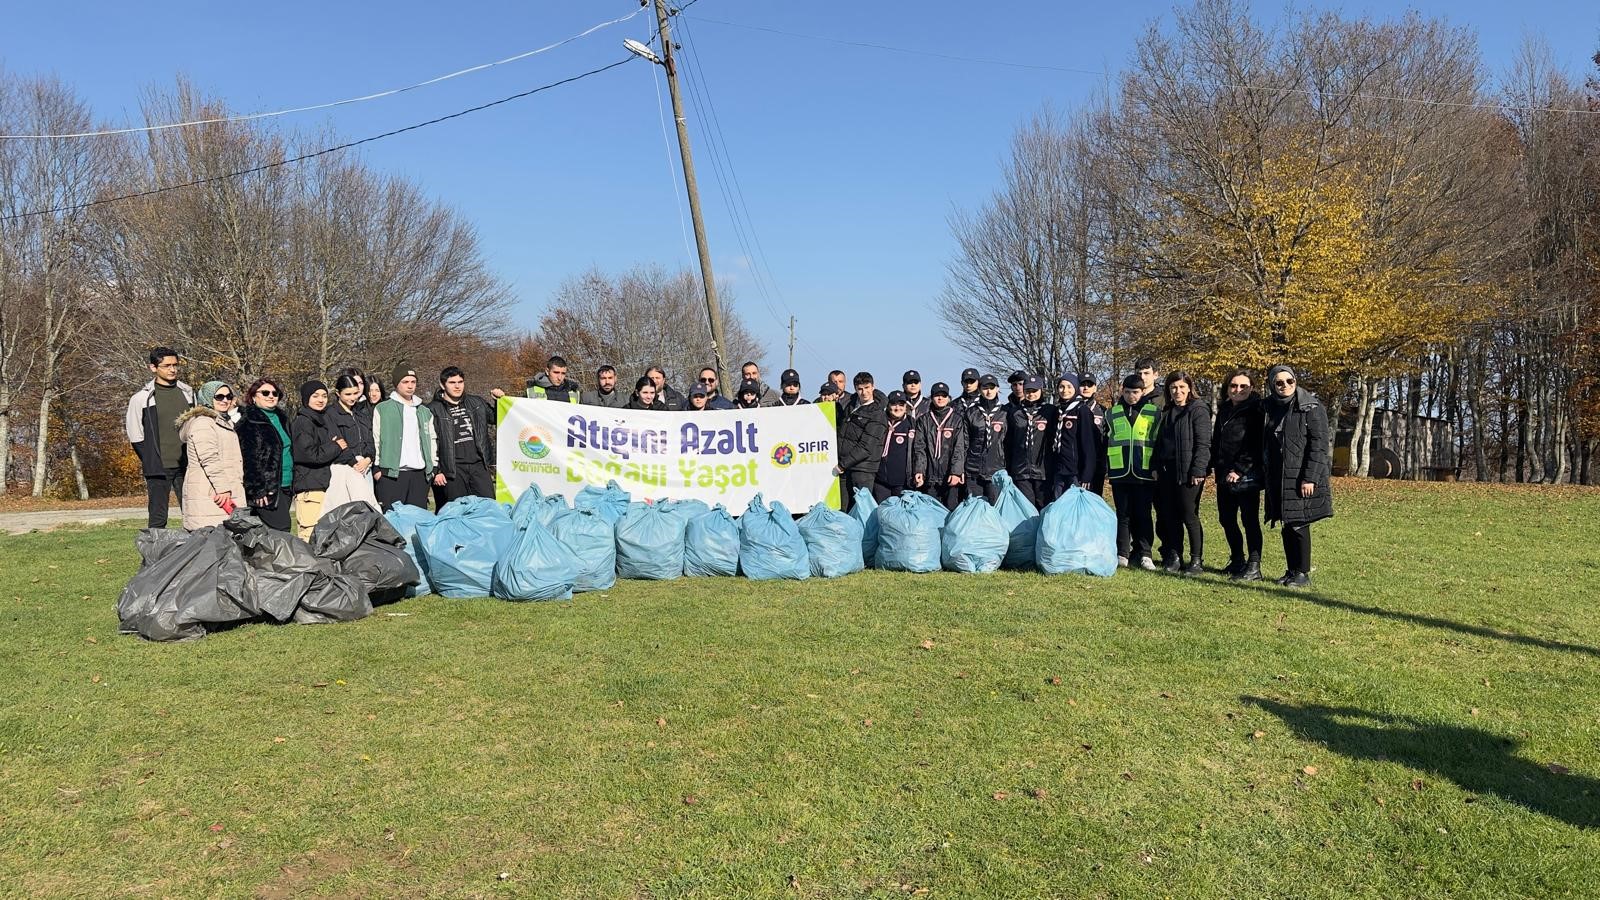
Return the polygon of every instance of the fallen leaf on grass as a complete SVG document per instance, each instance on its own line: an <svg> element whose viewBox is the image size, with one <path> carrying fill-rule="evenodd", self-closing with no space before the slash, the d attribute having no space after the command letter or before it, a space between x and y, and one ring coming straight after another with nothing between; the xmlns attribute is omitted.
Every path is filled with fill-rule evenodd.
<svg viewBox="0 0 1600 900"><path fill-rule="evenodd" d="M1161 692L1158 696L1162 699L1172 699L1173 695L1168 692Z"/></svg>
<svg viewBox="0 0 1600 900"><path fill-rule="evenodd" d="M1009 793L1004 790L997 790L992 794L992 798L997 801L1003 801L1009 798Z"/></svg>
<svg viewBox="0 0 1600 900"><path fill-rule="evenodd" d="M1029 792L1030 797L1035 800L1042 800L1047 799L1048 793L1046 789L1040 788L1031 788Z"/></svg>
<svg viewBox="0 0 1600 900"><path fill-rule="evenodd" d="M1303 767L1301 771L1306 775L1311 776L1318 775L1319 768L1313 765L1308 765Z"/></svg>
<svg viewBox="0 0 1600 900"><path fill-rule="evenodd" d="M336 679L335 684L342 686L346 685L346 681L342 679Z"/></svg>
<svg viewBox="0 0 1600 900"><path fill-rule="evenodd" d="M214 823L209 826L209 830L214 833L223 831L225 826L220 823Z"/></svg>
<svg viewBox="0 0 1600 900"><path fill-rule="evenodd" d="M870 718L863 719L863 727L871 728L874 724L874 720Z"/></svg>
<svg viewBox="0 0 1600 900"><path fill-rule="evenodd" d="M1413 791L1419 791L1423 790L1425 783L1423 779L1419 778L1414 778L1411 783L1410 786Z"/></svg>
<svg viewBox="0 0 1600 900"><path fill-rule="evenodd" d="M98 639L92 636L85 637L86 643L94 644L98 644Z"/></svg>
<svg viewBox="0 0 1600 900"><path fill-rule="evenodd" d="M281 744L286 742L286 738L279 736L275 736L273 739L273 743L277 744Z"/></svg>
<svg viewBox="0 0 1600 900"><path fill-rule="evenodd" d="M682 803L685 805L697 805L700 799L695 795L689 794L682 797Z"/></svg>
<svg viewBox="0 0 1600 900"><path fill-rule="evenodd" d="M1054 686L1058 686L1063 684L1063 679L1059 676L1053 676L1048 679L1048 683Z"/></svg>
<svg viewBox="0 0 1600 900"><path fill-rule="evenodd" d="M1558 763L1549 763L1546 768L1552 773L1559 775L1564 775L1569 773L1569 768Z"/></svg>
<svg viewBox="0 0 1600 900"><path fill-rule="evenodd" d="M1130 781L1130 782L1134 780L1134 775L1129 771L1123 771L1120 776L1121 780Z"/></svg>
<svg viewBox="0 0 1600 900"><path fill-rule="evenodd" d="M101 677L98 673L91 676L91 682L97 684L101 682Z"/></svg>
<svg viewBox="0 0 1600 900"><path fill-rule="evenodd" d="M1259 740L1265 736L1267 733L1261 730L1258 730L1252 733L1252 739Z"/></svg>
<svg viewBox="0 0 1600 900"><path fill-rule="evenodd" d="M1469 710L1471 716L1477 716L1481 713L1478 707L1474 707Z"/></svg>
<svg viewBox="0 0 1600 900"><path fill-rule="evenodd" d="M919 643L920 648L924 650L933 650L936 644L930 639L926 639Z"/></svg>
<svg viewBox="0 0 1600 900"><path fill-rule="evenodd" d="M667 724L667 720L663 717L658 717L656 720L656 726L659 728L664 728Z"/></svg>
<svg viewBox="0 0 1600 900"><path fill-rule="evenodd" d="M793 874L789 874L787 877L787 886L792 889L797 890L799 889L799 882L797 876Z"/></svg>

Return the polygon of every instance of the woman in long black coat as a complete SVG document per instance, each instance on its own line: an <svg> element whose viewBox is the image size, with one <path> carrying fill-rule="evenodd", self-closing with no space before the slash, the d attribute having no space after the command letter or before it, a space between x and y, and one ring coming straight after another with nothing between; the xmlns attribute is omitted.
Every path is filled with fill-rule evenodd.
<svg viewBox="0 0 1600 900"><path fill-rule="evenodd" d="M1261 579L1260 562L1263 545L1260 504L1263 487L1262 464L1262 440L1263 418L1262 402L1249 371L1241 369L1231 374L1225 382L1215 421L1212 443L1212 468L1216 476L1218 516L1230 548L1230 563L1225 572L1235 581L1256 581Z"/></svg>
<svg viewBox="0 0 1600 900"><path fill-rule="evenodd" d="M271 529L288 532L290 525L293 472L292 446L288 418L282 409L283 395L277 383L268 377L256 381L249 390L242 416L236 427L244 465L244 485L251 512Z"/></svg>
<svg viewBox="0 0 1600 900"><path fill-rule="evenodd" d="M1155 491L1164 570L1197 576L1203 572L1204 534L1197 508L1210 470L1212 425L1209 412L1198 396L1192 379L1186 373L1174 372L1167 378L1163 389L1166 404L1161 413L1154 446L1156 477ZM1184 566L1181 558L1186 534L1191 560Z"/></svg>
<svg viewBox="0 0 1600 900"><path fill-rule="evenodd" d="M1333 516L1329 430L1326 410L1314 395L1298 386L1296 372L1285 364L1270 369L1267 379L1271 392L1264 405L1263 428L1267 522L1283 524L1282 535L1287 571L1277 582L1288 587L1305 587L1310 585L1311 555L1310 524Z"/></svg>

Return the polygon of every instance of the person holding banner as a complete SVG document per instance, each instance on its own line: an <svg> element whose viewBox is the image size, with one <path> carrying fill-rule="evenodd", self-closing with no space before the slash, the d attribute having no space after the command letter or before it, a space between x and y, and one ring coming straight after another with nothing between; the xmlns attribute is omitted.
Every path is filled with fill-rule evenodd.
<svg viewBox="0 0 1600 900"><path fill-rule="evenodd" d="M762 402L763 385L755 380L747 379L741 383L735 397L735 406L740 409L754 409L767 405Z"/></svg>
<svg viewBox="0 0 1600 900"><path fill-rule="evenodd" d="M579 403L581 398L580 386L574 381L567 378L568 368L566 360L557 354L549 358L545 371L526 382L525 396L529 398L549 399L558 402Z"/></svg>
<svg viewBox="0 0 1600 900"><path fill-rule="evenodd" d="M734 408L734 404L721 394L718 384L718 377L715 369L709 366L701 369L699 376L699 384L707 390L707 403L705 408L711 410L728 410Z"/></svg>
<svg viewBox="0 0 1600 900"><path fill-rule="evenodd" d="M664 370L659 365L652 365L646 370L645 374L656 387L658 400L665 404L666 408L671 411L677 411L687 409L686 397L667 383Z"/></svg>
<svg viewBox="0 0 1600 900"><path fill-rule="evenodd" d="M824 402L837 403L841 399L841 395L836 385L831 380L823 383L819 389L817 398L813 403L826 403Z"/></svg>
<svg viewBox="0 0 1600 900"><path fill-rule="evenodd" d="M634 389L627 403L623 408L629 410L668 411L667 405L658 398L656 386L648 376L641 376L637 381Z"/></svg>
<svg viewBox="0 0 1600 900"><path fill-rule="evenodd" d="M873 376L864 370L855 376L856 395L854 403L844 404L838 426L838 463L834 472L842 478L842 505L847 512L852 503L854 491L859 488L871 490L874 485L882 456L888 425L882 404L876 401Z"/></svg>
<svg viewBox="0 0 1600 900"><path fill-rule="evenodd" d="M803 398L800 393L801 380L796 370L788 369L782 373L780 380L780 394L777 402L778 406L786 406L809 405L809 401Z"/></svg>
<svg viewBox="0 0 1600 900"><path fill-rule="evenodd" d="M959 411L952 402L948 385L939 381L931 387L929 410L918 419L913 457L913 479L917 486L952 511L966 495L962 485L961 461L965 452L964 443L965 435Z"/></svg>
<svg viewBox="0 0 1600 900"><path fill-rule="evenodd" d="M601 365L596 372L597 389L593 391L583 391L580 396L583 404L611 408L624 408L629 398L617 391L617 371L612 365Z"/></svg>

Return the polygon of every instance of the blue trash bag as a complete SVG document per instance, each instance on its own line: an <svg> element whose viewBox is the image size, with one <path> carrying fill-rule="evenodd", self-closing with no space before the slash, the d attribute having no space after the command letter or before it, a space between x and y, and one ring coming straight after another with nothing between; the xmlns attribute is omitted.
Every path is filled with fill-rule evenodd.
<svg viewBox="0 0 1600 900"><path fill-rule="evenodd" d="M1034 566L1036 553L1035 546L1039 520L1039 511L1016 486L1008 473L999 470L992 479L999 488L999 495L994 506L1009 535L1009 547L1001 564L1006 568L1030 568Z"/></svg>
<svg viewBox="0 0 1600 900"><path fill-rule="evenodd" d="M740 520L740 568L746 577L755 580L791 579L802 580L810 577L810 563L806 544L797 527L793 517L782 503L775 501L768 508L761 493L757 493L751 500Z"/></svg>
<svg viewBox="0 0 1600 900"><path fill-rule="evenodd" d="M568 509L555 517L549 527L552 534L572 552L577 562L578 574L573 586L573 592L608 590L615 584L617 567L615 526L607 521L595 510Z"/></svg>
<svg viewBox="0 0 1600 900"><path fill-rule="evenodd" d="M879 524L875 513L878 505L869 489L865 488L856 488L852 496L852 506L849 514L862 526L862 546L864 565L875 566L879 536Z"/></svg>
<svg viewBox="0 0 1600 900"><path fill-rule="evenodd" d="M864 568L862 526L855 518L819 502L795 523L806 544L811 575L823 578L838 577L860 571Z"/></svg>
<svg viewBox="0 0 1600 900"><path fill-rule="evenodd" d="M738 572L740 548L740 527L722 505L718 505L688 522L685 537L685 559L684 574L690 576L736 576Z"/></svg>
<svg viewBox="0 0 1600 900"><path fill-rule="evenodd" d="M668 499L655 502L670 513L676 515L684 520L686 524L689 524L712 510L704 501L693 499Z"/></svg>
<svg viewBox="0 0 1600 900"><path fill-rule="evenodd" d="M618 576L630 579L669 580L681 577L684 571L686 522L657 504L631 504L616 526L616 546ZM603 517L605 511L597 510Z"/></svg>
<svg viewBox="0 0 1600 900"><path fill-rule="evenodd" d="M420 553L418 531L419 524L434 522L436 515L429 510L405 504L395 504L384 515L386 519L406 541L406 551L416 565L422 577L419 583L406 589L405 596L412 597L425 595L434 592L428 577L424 554Z"/></svg>
<svg viewBox="0 0 1600 900"><path fill-rule="evenodd" d="M518 533L504 506L486 498L469 496L446 503L434 520L417 526L421 550L433 591L442 596L455 598L491 596L494 565L509 550Z"/></svg>
<svg viewBox="0 0 1600 900"><path fill-rule="evenodd" d="M616 524L626 515L631 498L630 494L619 486L616 481L611 480L603 490L592 486L587 486L580 491L574 499L573 507L579 509L593 509L600 513L607 521Z"/></svg>
<svg viewBox="0 0 1600 900"><path fill-rule="evenodd" d="M947 517L942 535L941 564L946 570L968 573L992 572L999 569L1009 547L1009 534L996 509L979 495L963 500Z"/></svg>
<svg viewBox="0 0 1600 900"><path fill-rule="evenodd" d="M568 509L565 498L559 494L544 495L537 485L530 485L517 501L511 512L511 520L520 527L529 521L536 521L547 528L556 516Z"/></svg>
<svg viewBox="0 0 1600 900"><path fill-rule="evenodd" d="M1042 515L1036 545L1038 567L1046 574L1078 573L1104 577L1113 577L1117 568L1117 523L1115 511L1100 497L1075 485L1068 492L1046 507Z"/></svg>
<svg viewBox="0 0 1600 900"><path fill-rule="evenodd" d="M910 491L883 501L876 510L879 529L877 546L876 567L885 570L924 573L940 570L941 534L947 511L941 503L925 493Z"/></svg>
<svg viewBox="0 0 1600 900"><path fill-rule="evenodd" d="M491 595L502 600L525 601L570 599L579 573L578 563L571 550L562 544L543 524L533 519L518 527L516 538L508 550L493 566Z"/></svg>

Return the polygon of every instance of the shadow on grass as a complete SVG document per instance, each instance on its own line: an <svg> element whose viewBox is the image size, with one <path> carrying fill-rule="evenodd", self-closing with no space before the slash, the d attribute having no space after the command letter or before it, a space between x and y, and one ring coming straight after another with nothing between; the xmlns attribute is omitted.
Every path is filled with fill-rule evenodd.
<svg viewBox="0 0 1600 900"><path fill-rule="evenodd" d="M1502 631L1431 616L1391 610L1379 607L1355 603L1308 591L1283 588L1264 582L1224 582L1230 586L1262 592L1281 598L1299 600L1332 609L1336 609L1416 624L1478 637L1543 649L1582 654L1600 658L1600 648Z"/></svg>
<svg viewBox="0 0 1600 900"><path fill-rule="evenodd" d="M1309 706L1298 707L1259 697L1242 696L1241 703L1257 706L1277 716L1302 739L1327 745L1330 750L1351 758L1396 762L1453 782L1470 793L1492 794L1532 811L1581 828L1600 828L1600 780L1588 776L1563 774L1515 755L1516 742L1478 729L1424 722L1409 717L1380 714L1352 707Z"/></svg>

